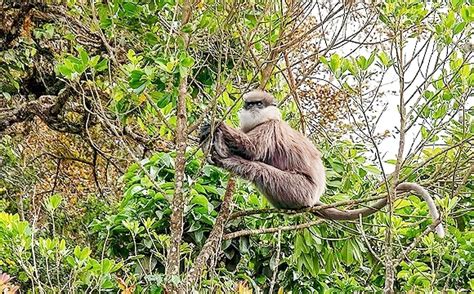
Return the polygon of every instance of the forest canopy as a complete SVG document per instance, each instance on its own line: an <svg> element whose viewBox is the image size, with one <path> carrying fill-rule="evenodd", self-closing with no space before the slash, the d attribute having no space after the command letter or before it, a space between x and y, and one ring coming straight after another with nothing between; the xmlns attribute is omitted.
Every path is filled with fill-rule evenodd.
<svg viewBox="0 0 474 294"><path fill-rule="evenodd" d="M474 9L473 0L427 1L406 0L342 1L94 0L34 1L2 1L0 17L0 293L81 293L85 292L156 293L228 293L457 292L474 291L473 173L474 169L473 33ZM256 87L274 95L285 121L308 137L321 152L326 172L327 189L321 201L343 210L366 207L378 199L389 196L390 205L371 216L351 221L327 221L306 210L275 210L253 185L209 163L207 150L198 142L202 124L239 126L238 112L243 106L242 95ZM414 182L424 187L435 200L447 237L436 237L426 202L411 192L397 193L395 186L402 182Z"/></svg>

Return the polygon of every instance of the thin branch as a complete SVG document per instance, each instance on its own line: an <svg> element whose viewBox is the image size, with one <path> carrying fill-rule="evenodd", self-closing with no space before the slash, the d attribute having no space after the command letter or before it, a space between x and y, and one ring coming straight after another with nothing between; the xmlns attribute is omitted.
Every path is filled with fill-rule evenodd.
<svg viewBox="0 0 474 294"><path fill-rule="evenodd" d="M273 290L276 283L277 278L278 268L280 260L281 248L281 230L279 230L277 234L277 247L276 251L275 264L274 268L272 268L273 273L272 276L269 293L273 293Z"/></svg>
<svg viewBox="0 0 474 294"><path fill-rule="evenodd" d="M431 232L435 231L437 226L442 223L441 222L441 217L440 217L428 227L423 231L423 233L416 237L414 241L399 255L400 257L393 262L394 267L398 266L401 261L411 252L422 239L423 237L427 235Z"/></svg>
<svg viewBox="0 0 474 294"><path fill-rule="evenodd" d="M227 186L223 201L222 201L220 210L215 223L205 244L195 260L192 268L188 272L184 281L184 286L187 290L192 289L202 276L202 273L208 262L213 259L213 256L217 254L220 246L225 225L229 219L230 213L231 215L233 194L235 189L235 180L232 175L230 175Z"/></svg>
<svg viewBox="0 0 474 294"><path fill-rule="evenodd" d="M285 226L269 228L253 229L245 230L238 231L226 234L223 236L223 240L228 240L239 237L253 235L264 234L275 233L281 231L289 231L306 228L320 224L326 222L326 220L322 219L311 221L306 223L287 226Z"/></svg>

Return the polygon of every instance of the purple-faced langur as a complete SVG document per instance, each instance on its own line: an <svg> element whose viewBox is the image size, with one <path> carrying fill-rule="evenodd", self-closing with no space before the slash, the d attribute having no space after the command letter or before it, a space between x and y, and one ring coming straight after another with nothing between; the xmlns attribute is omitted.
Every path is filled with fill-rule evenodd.
<svg viewBox="0 0 474 294"><path fill-rule="evenodd" d="M325 172L320 153L308 138L301 133L293 129L281 119L281 115L274 98L271 94L258 90L253 90L243 96L244 105L239 114L240 120L240 131L222 123L216 126L211 147L211 159L214 164L231 172L246 180L253 182L261 193L265 195L269 202L276 208L291 209L297 209L319 205L325 205L319 200L325 189ZM345 211L334 208L328 208L315 212L321 217L333 220L354 220L371 214L383 208L387 203L387 199L383 199L368 207ZM439 213L432 198L424 188L414 183L401 183L396 187L399 192L413 190L427 202L430 214L435 221L439 218ZM205 125L201 130L201 141L206 140L210 133L210 125ZM436 226L436 233L442 238L445 234L441 223Z"/></svg>

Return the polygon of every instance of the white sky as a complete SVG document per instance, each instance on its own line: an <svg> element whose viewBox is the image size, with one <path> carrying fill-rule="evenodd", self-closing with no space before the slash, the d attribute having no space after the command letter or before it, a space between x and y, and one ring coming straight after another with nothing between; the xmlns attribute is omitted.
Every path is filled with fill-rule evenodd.
<svg viewBox="0 0 474 294"><path fill-rule="evenodd" d="M390 68L384 77L380 91L384 93L381 99L382 104L388 103L387 109L378 122L376 129L376 133L382 133L388 129L395 137L390 136L382 141L378 146L384 161L388 159L394 159L398 151L399 139L399 134L395 132L400 123L400 117L398 109L399 101L399 86L398 77L393 68ZM437 54L436 47L432 46L433 40L426 49L426 54L422 53L412 62L405 75L405 85L412 83L404 94L407 100L425 80L425 76L431 73L434 68ZM404 61L410 60L416 51L420 50L424 43L421 39L418 44L416 39L409 39L404 49ZM406 133L405 148L405 155L409 152L412 144L420 143L420 137L416 137L421 126L415 125L411 130ZM350 44L336 50L338 54L342 56L351 52L358 45L354 44ZM349 55L355 57L361 55L368 57L372 51L361 47ZM367 41L376 41L385 37L374 31ZM344 33L348 36L360 28L355 25L350 25ZM325 28L325 32L332 35L336 32L338 27L333 24L329 27ZM386 173L391 173L394 169L394 165L384 164L384 169ZM407 112L422 92L416 93L414 97L407 106ZM373 86L370 86L371 90L376 88L381 76L375 76ZM443 49L439 57L444 60L447 50ZM382 106L375 110L377 116L382 110ZM440 68L432 77L438 77L441 71ZM471 106L474 105L474 99L471 98L468 104ZM313 14L319 19L318 13L316 8ZM384 50L390 54L389 49ZM322 12L322 16L328 13ZM419 70L421 67L421 75ZM375 61L372 66L375 66ZM332 51L331 53L337 53ZM426 58L423 58L425 54Z"/></svg>

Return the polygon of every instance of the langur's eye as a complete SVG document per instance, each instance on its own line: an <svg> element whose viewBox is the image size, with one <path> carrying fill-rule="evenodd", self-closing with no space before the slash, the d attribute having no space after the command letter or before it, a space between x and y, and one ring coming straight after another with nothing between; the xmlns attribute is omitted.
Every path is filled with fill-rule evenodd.
<svg viewBox="0 0 474 294"><path fill-rule="evenodd" d="M261 102L257 102L256 105L260 107L261 106L264 104Z"/></svg>

